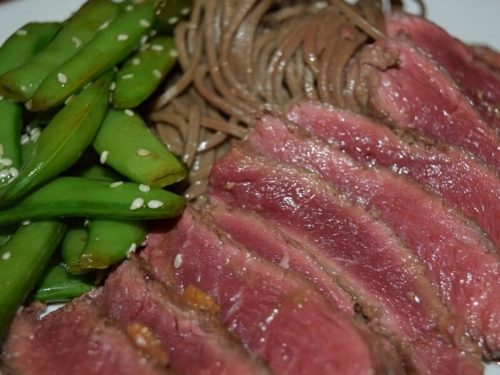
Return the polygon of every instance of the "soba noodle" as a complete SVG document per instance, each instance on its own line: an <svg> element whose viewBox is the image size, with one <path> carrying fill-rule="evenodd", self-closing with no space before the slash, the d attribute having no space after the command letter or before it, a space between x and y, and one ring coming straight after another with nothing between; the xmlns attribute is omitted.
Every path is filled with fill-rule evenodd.
<svg viewBox="0 0 500 375"><path fill-rule="evenodd" d="M195 0L190 19L177 25L175 36L181 74L173 80L155 102L155 110L149 118L155 123L158 134L173 152L181 157L190 169L185 195L188 200L203 199L210 167L216 159L225 152L231 140L244 138L253 118L263 110L278 111L291 100L316 99L341 107L347 106L343 93L345 80L344 69L355 52L366 43L385 37L382 1L360 0L353 6L341 0L319 1L289 0ZM401 1L394 1L392 7L402 7ZM422 12L426 12L422 2L418 1Z"/></svg>

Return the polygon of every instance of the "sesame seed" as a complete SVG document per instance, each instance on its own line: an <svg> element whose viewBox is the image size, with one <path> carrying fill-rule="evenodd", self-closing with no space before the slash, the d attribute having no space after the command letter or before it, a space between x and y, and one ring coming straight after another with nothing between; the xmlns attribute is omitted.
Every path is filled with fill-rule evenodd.
<svg viewBox="0 0 500 375"><path fill-rule="evenodd" d="M16 35L21 36L26 36L28 33L28 31L24 29L20 29L16 31Z"/></svg>
<svg viewBox="0 0 500 375"><path fill-rule="evenodd" d="M12 165L12 160L8 158L2 158L4 159L0 159L0 166L3 166L8 167Z"/></svg>
<svg viewBox="0 0 500 375"><path fill-rule="evenodd" d="M156 209L161 207L165 204L164 203L158 200L150 200L147 204L148 207L152 209Z"/></svg>
<svg viewBox="0 0 500 375"><path fill-rule="evenodd" d="M154 43L151 47L152 50L156 51L160 52L158 51L163 51L164 47L161 45L155 44Z"/></svg>
<svg viewBox="0 0 500 375"><path fill-rule="evenodd" d="M185 15L184 16L190 13L190 8L186 7L181 10L181 15Z"/></svg>
<svg viewBox="0 0 500 375"><path fill-rule="evenodd" d="M154 29L149 32L149 36L152 37L156 35L157 34L157 30Z"/></svg>
<svg viewBox="0 0 500 375"><path fill-rule="evenodd" d="M147 35L143 35L145 36L142 36L140 41L141 45L142 45L146 44L148 40L148 36Z"/></svg>
<svg viewBox="0 0 500 375"><path fill-rule="evenodd" d="M71 38L74 44L75 44L75 48L78 48L82 45L82 41L77 37L74 36Z"/></svg>
<svg viewBox="0 0 500 375"><path fill-rule="evenodd" d="M132 64L136 66L140 64L141 60L138 58L133 58L132 60Z"/></svg>
<svg viewBox="0 0 500 375"><path fill-rule="evenodd" d="M27 110L31 110L32 108L32 101L30 100L26 102L25 103L25 107Z"/></svg>
<svg viewBox="0 0 500 375"><path fill-rule="evenodd" d="M119 34L116 39L119 41L125 41L130 37L126 34Z"/></svg>
<svg viewBox="0 0 500 375"><path fill-rule="evenodd" d="M149 192L150 190L150 186L144 184L140 184L139 186L139 190L143 192Z"/></svg>
<svg viewBox="0 0 500 375"><path fill-rule="evenodd" d="M6 178L9 178L10 177L10 173L8 169L3 169L1 170L0 171L0 180L2 180Z"/></svg>
<svg viewBox="0 0 500 375"><path fill-rule="evenodd" d="M175 58L179 57L178 56L178 53L176 49L171 49L169 53L170 57Z"/></svg>
<svg viewBox="0 0 500 375"><path fill-rule="evenodd" d="M112 91L114 91L116 88L116 82L113 81L110 85L110 88L108 88Z"/></svg>
<svg viewBox="0 0 500 375"><path fill-rule="evenodd" d="M169 24L172 25L178 22L180 20L176 17L171 17L168 21Z"/></svg>
<svg viewBox="0 0 500 375"><path fill-rule="evenodd" d="M127 75L123 75L119 78L126 79L130 79L134 77L134 74L125 74Z"/></svg>
<svg viewBox="0 0 500 375"><path fill-rule="evenodd" d="M136 210L140 208L144 205L144 200L141 198L135 198L132 202L130 206L130 210Z"/></svg>
<svg viewBox="0 0 500 375"><path fill-rule="evenodd" d="M2 254L2 258L3 260L7 260L11 257L11 253L10 252L6 252Z"/></svg>
<svg viewBox="0 0 500 375"><path fill-rule="evenodd" d="M127 116L133 117L134 116L134 112L133 111L129 109L125 109L124 112Z"/></svg>
<svg viewBox="0 0 500 375"><path fill-rule="evenodd" d="M0 95L0 101L3 101L4 100L4 96Z"/></svg>
<svg viewBox="0 0 500 375"><path fill-rule="evenodd" d="M25 220L24 222L23 220L21 224L24 226L31 224L31 221L29 220Z"/></svg>
<svg viewBox="0 0 500 375"><path fill-rule="evenodd" d="M3 144L0 143L0 157L3 156L4 152L4 148Z"/></svg>
<svg viewBox="0 0 500 375"><path fill-rule="evenodd" d="M30 139L32 142L36 142L41 134L41 132L40 128L35 128L31 130L30 131Z"/></svg>
<svg viewBox="0 0 500 375"><path fill-rule="evenodd" d="M11 167L9 170L9 172L12 178L13 179L17 177L18 177L19 173L18 169L14 167Z"/></svg>
<svg viewBox="0 0 500 375"><path fill-rule="evenodd" d="M88 226L90 222L89 219L85 219L83 224L86 228Z"/></svg>
<svg viewBox="0 0 500 375"><path fill-rule="evenodd" d="M124 2L126 0L110 0L114 3L119 4Z"/></svg>
<svg viewBox="0 0 500 375"><path fill-rule="evenodd" d="M64 103L65 105L69 104L74 97L74 95L70 95L65 101Z"/></svg>
<svg viewBox="0 0 500 375"><path fill-rule="evenodd" d="M162 76L162 74L160 70L156 69L153 70L153 75L158 79L160 79Z"/></svg>
<svg viewBox="0 0 500 375"><path fill-rule="evenodd" d="M103 164L105 163L108 157L109 153L109 151L105 151L107 150L103 151L100 155L100 163Z"/></svg>
<svg viewBox="0 0 500 375"><path fill-rule="evenodd" d="M151 24L148 20L144 19L139 20L140 26L147 28L151 26Z"/></svg>
<svg viewBox="0 0 500 375"><path fill-rule="evenodd" d="M58 73L57 75L57 79L59 83L64 84L66 84L68 80L67 76L66 75L62 73Z"/></svg>
<svg viewBox="0 0 500 375"><path fill-rule="evenodd" d="M109 26L110 22L111 21L107 21L103 22L98 28L98 32L99 31L106 29Z"/></svg>
<svg viewBox="0 0 500 375"><path fill-rule="evenodd" d="M137 248L137 244L136 243L132 243L127 251L127 257L131 257L129 256L135 252Z"/></svg>
<svg viewBox="0 0 500 375"><path fill-rule="evenodd" d="M118 181L114 182L109 185L111 188L115 188L120 186L123 185L123 181Z"/></svg>
<svg viewBox="0 0 500 375"><path fill-rule="evenodd" d="M136 153L137 156L146 156L150 155L150 151L146 149L141 148L137 150Z"/></svg>
<svg viewBox="0 0 500 375"><path fill-rule="evenodd" d="M134 6L132 5L127 5L125 8L126 11L132 11L134 8Z"/></svg>
<svg viewBox="0 0 500 375"><path fill-rule="evenodd" d="M179 269L181 267L183 259L182 258L182 254L179 253L175 256L173 264L174 268Z"/></svg>
<svg viewBox="0 0 500 375"><path fill-rule="evenodd" d="M25 145L30 142L30 138L29 135L25 134L23 134L22 136L21 134L20 143L21 145Z"/></svg>

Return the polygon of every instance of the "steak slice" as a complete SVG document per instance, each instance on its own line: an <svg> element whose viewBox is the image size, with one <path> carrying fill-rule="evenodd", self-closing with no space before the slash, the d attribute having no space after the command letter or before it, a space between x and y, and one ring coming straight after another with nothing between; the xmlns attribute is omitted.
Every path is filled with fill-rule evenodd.
<svg viewBox="0 0 500 375"><path fill-rule="evenodd" d="M500 168L500 140L498 135L482 118L443 69L421 50L406 41L393 39L376 42L363 48L353 60L348 72L348 95L353 97L357 102L361 111L372 113L388 121L396 127L414 129L437 140L462 147L481 159L498 172Z"/></svg>
<svg viewBox="0 0 500 375"><path fill-rule="evenodd" d="M157 375L170 373L164 368L159 366L164 364L151 359L135 345L129 336L124 332L111 320L103 317L100 311L100 296L95 293L91 296L87 295L79 298L62 308L40 319L39 314L44 306L34 305L25 309L15 318L4 348L3 359L8 372L13 374L54 375L80 374L84 375L99 374Z"/></svg>
<svg viewBox="0 0 500 375"><path fill-rule="evenodd" d="M489 236L496 246L500 246L500 226L499 222L500 212L500 179L493 173L452 147L444 146L438 147L406 142L403 138L396 135L386 127L380 125L368 118L354 113L314 103L302 102L290 108L287 116L289 120L327 142L335 145L357 160L366 164L384 166L396 173L405 176L422 185L429 191L440 195L449 203L459 209L467 216L476 222Z"/></svg>
<svg viewBox="0 0 500 375"><path fill-rule="evenodd" d="M387 17L386 27L389 37L407 37L431 54L435 60L443 66L469 97L487 121L496 128L500 130L500 76L492 71L482 64L478 64L474 57L464 44L451 36L443 29L430 21L420 17L401 12L394 12Z"/></svg>
<svg viewBox="0 0 500 375"><path fill-rule="evenodd" d="M287 128L285 124L275 117L268 116L261 119L248 137L248 141L254 150L268 157L314 171L348 195L354 201L373 212L390 226L426 267L427 275L444 304L459 318L475 341L484 347L486 357L490 359L500 354L500 301L495 294L500 289L500 264L498 256L488 251L482 234L475 228L470 226L452 209L443 204L439 198L425 192L405 179L384 169L376 169L363 166L336 148L330 146L318 139L314 139Z"/></svg>
<svg viewBox="0 0 500 375"><path fill-rule="evenodd" d="M175 291L150 277L145 266L139 260L134 257L131 261L127 261L111 274L107 280L103 292L103 308L109 315L123 325L128 326L139 324L153 331L160 341L169 358L169 368L181 374L268 374L266 368L247 353L236 340L230 338L227 332L213 316L189 308Z"/></svg>
<svg viewBox="0 0 500 375"><path fill-rule="evenodd" d="M317 288L331 303L342 311L352 315L355 310L355 302L338 283L343 276L339 274L331 275L318 260L299 243L293 240L282 232L272 223L253 213L237 209L232 209L223 205L211 206L209 210L217 226L230 235L232 239L240 243L250 251L286 270L289 269L300 273L313 283ZM340 284L346 285L348 281L342 280Z"/></svg>
<svg viewBox="0 0 500 375"><path fill-rule="evenodd" d="M315 374L319 373L340 374L385 373L395 370L387 367L386 356L373 352L370 344L350 320L326 301L306 280L258 258L232 241L216 229L206 217L202 217L189 207L174 228L165 232L165 228L150 235L146 249L142 254L149 263L157 276L165 282L173 282L181 292L192 285L202 290L213 298L220 307L220 315L226 327L243 342L249 350L265 360L275 374ZM382 348L374 345L375 351Z"/></svg>
<svg viewBox="0 0 500 375"><path fill-rule="evenodd" d="M253 156L246 150L234 148L230 153L219 160L212 170L209 186L209 197L215 201L221 201L230 206L251 210L274 222L283 230L315 250L325 266L344 270L357 283L355 293L359 300L369 306L369 317L379 322L389 335L395 335L411 348L410 353L415 365L421 373L457 374L472 374L482 372L479 363L475 358L461 355L458 349L449 344L446 337L450 332L458 342L462 337L459 328L434 295L434 290L424 276L420 265L408 251L392 235L384 226L375 221L360 207L352 206L324 181L315 175L259 157Z"/></svg>

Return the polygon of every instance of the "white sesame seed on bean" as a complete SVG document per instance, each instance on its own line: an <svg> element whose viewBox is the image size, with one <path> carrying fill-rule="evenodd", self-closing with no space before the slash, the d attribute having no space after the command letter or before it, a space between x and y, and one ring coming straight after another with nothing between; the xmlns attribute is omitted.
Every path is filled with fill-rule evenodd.
<svg viewBox="0 0 500 375"><path fill-rule="evenodd" d="M31 224L31 221L29 220L25 220L20 223L24 226Z"/></svg>
<svg viewBox="0 0 500 375"><path fill-rule="evenodd" d="M174 259L174 263L173 264L174 268L179 269L182 265L183 260L182 258L182 254L178 253L175 257Z"/></svg>
<svg viewBox="0 0 500 375"><path fill-rule="evenodd" d="M149 192L150 190L150 186L144 184L140 184L139 186L139 190L143 192Z"/></svg>
<svg viewBox="0 0 500 375"><path fill-rule="evenodd" d="M125 109L124 112L127 116L133 117L134 116L134 112L130 109Z"/></svg>
<svg viewBox="0 0 500 375"><path fill-rule="evenodd" d="M103 164L105 163L108 157L109 153L110 152L106 150L104 151L100 154L100 163Z"/></svg>
<svg viewBox="0 0 500 375"><path fill-rule="evenodd" d="M153 70L153 75L158 79L160 79L162 76L162 74L160 70L156 69Z"/></svg>
<svg viewBox="0 0 500 375"><path fill-rule="evenodd" d="M126 0L110 0L114 3L115 3L119 4L124 2Z"/></svg>
<svg viewBox="0 0 500 375"><path fill-rule="evenodd" d="M4 100L4 96L0 95L0 101L3 101Z"/></svg>
<svg viewBox="0 0 500 375"><path fill-rule="evenodd" d="M180 20L176 17L171 17L168 21L169 24L171 25L175 24Z"/></svg>
<svg viewBox="0 0 500 375"><path fill-rule="evenodd" d="M169 53L170 57L175 58L179 57L178 56L178 53L176 49L171 49Z"/></svg>
<svg viewBox="0 0 500 375"><path fill-rule="evenodd" d="M6 167L10 167L12 164L12 160L8 158L3 158L1 159L0 160L0 167L4 166Z"/></svg>
<svg viewBox="0 0 500 375"><path fill-rule="evenodd" d="M30 138L28 134L22 134L20 138L20 143L21 145L25 145L30 142Z"/></svg>
<svg viewBox="0 0 500 375"><path fill-rule="evenodd" d="M120 186L123 185L123 181L116 181L114 182L109 185L111 188L115 188Z"/></svg>
<svg viewBox="0 0 500 375"><path fill-rule="evenodd" d="M20 29L16 31L16 35L21 36L26 36L28 33L28 31L24 29Z"/></svg>
<svg viewBox="0 0 500 375"><path fill-rule="evenodd" d="M69 81L68 80L67 76L63 73L58 73L57 75L57 79L59 83L64 84L65 84Z"/></svg>
<svg viewBox="0 0 500 375"><path fill-rule="evenodd" d="M127 251L127 257L129 257L135 252L137 248L137 244L136 243L132 243Z"/></svg>
<svg viewBox="0 0 500 375"><path fill-rule="evenodd" d="M161 51L163 51L164 47L161 45L157 44L153 44L151 47L152 50L160 52Z"/></svg>
<svg viewBox="0 0 500 375"><path fill-rule="evenodd" d="M2 180L6 178L10 177L10 173L8 169L4 169L0 170L0 180Z"/></svg>
<svg viewBox="0 0 500 375"><path fill-rule="evenodd" d="M12 178L13 179L17 177L18 177L19 173L18 169L14 167L11 167L9 170L9 172Z"/></svg>
<svg viewBox="0 0 500 375"><path fill-rule="evenodd" d="M71 38L74 44L75 44L75 48L79 48L82 44L81 38L80 40L78 37L73 36L72 38Z"/></svg>
<svg viewBox="0 0 500 375"><path fill-rule="evenodd" d="M131 74L126 74L121 76L120 78L125 79L130 79L134 77L134 74L130 73Z"/></svg>
<svg viewBox="0 0 500 375"><path fill-rule="evenodd" d="M27 110L31 110L32 108L32 101L30 100L26 102L25 103L25 107Z"/></svg>
<svg viewBox="0 0 500 375"><path fill-rule="evenodd" d="M127 5L125 8L126 11L132 11L134 8L134 6L132 5Z"/></svg>
<svg viewBox="0 0 500 375"><path fill-rule="evenodd" d="M114 91L116 88L116 82L113 81L110 85L110 88L108 88L112 91Z"/></svg>
<svg viewBox="0 0 500 375"><path fill-rule="evenodd" d="M0 143L0 157L2 157L4 153L4 148L3 144Z"/></svg>
<svg viewBox="0 0 500 375"><path fill-rule="evenodd" d="M149 156L150 154L150 150L145 149L141 148L137 150L136 153L137 156Z"/></svg>
<svg viewBox="0 0 500 375"><path fill-rule="evenodd" d="M139 58L133 58L132 60L132 64L136 66L139 65L140 65L141 61Z"/></svg>
<svg viewBox="0 0 500 375"><path fill-rule="evenodd" d="M68 105L74 97L74 95L70 95L64 102L65 105Z"/></svg>
<svg viewBox="0 0 500 375"><path fill-rule="evenodd" d="M184 15L184 16L190 13L190 8L186 7L182 9L180 13L182 14L180 15Z"/></svg>
<svg viewBox="0 0 500 375"><path fill-rule="evenodd" d="M110 22L111 21L107 21L103 22L98 28L98 32L99 31L106 29L109 26Z"/></svg>
<svg viewBox="0 0 500 375"><path fill-rule="evenodd" d="M150 200L149 202L148 200L147 206L152 209L156 209L161 207L165 204L161 201L157 200Z"/></svg>
<svg viewBox="0 0 500 375"><path fill-rule="evenodd" d="M142 36L140 41L141 45L145 45L146 44L148 40L148 36L147 35L143 35L145 36Z"/></svg>
<svg viewBox="0 0 500 375"><path fill-rule="evenodd" d="M139 20L140 26L147 28L151 26L151 24L148 20L144 19Z"/></svg>
<svg viewBox="0 0 500 375"><path fill-rule="evenodd" d="M3 260L7 260L11 257L11 253L10 252L6 252L2 254L2 258Z"/></svg>
<svg viewBox="0 0 500 375"><path fill-rule="evenodd" d="M129 38L128 34L119 34L116 39L119 41L125 41Z"/></svg>
<svg viewBox="0 0 500 375"><path fill-rule="evenodd" d="M144 200L141 198L135 198L132 202L130 206L130 210L136 210L140 208L144 205Z"/></svg>

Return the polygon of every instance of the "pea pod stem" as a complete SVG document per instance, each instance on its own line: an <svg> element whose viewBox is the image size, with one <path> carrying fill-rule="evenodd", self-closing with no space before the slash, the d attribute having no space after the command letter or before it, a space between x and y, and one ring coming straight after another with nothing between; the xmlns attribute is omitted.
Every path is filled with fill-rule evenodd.
<svg viewBox="0 0 500 375"><path fill-rule="evenodd" d="M38 140L34 145L31 154L23 165L17 177L11 182L0 190L0 206L7 206L37 186L53 178L76 162L93 140L104 117L108 106L108 90L112 75L108 74L92 84L76 96L58 113L42 132Z"/></svg>
<svg viewBox="0 0 500 375"><path fill-rule="evenodd" d="M47 46L24 64L4 74L0 79L0 91L13 100L26 102L31 98L42 83L55 69L80 51L88 43L92 40L102 26L114 19L120 11L120 6L109 0L89 0L72 16L65 23L61 30Z"/></svg>
<svg viewBox="0 0 500 375"><path fill-rule="evenodd" d="M109 26L98 33L93 40L66 62L59 66L54 72L50 73L37 90L30 101L30 108L35 111L52 108L62 103L72 94L104 72L112 68L118 63L124 59L140 45L142 37L148 33L153 22L155 7L151 2L135 6L133 10L121 13Z"/></svg>
<svg viewBox="0 0 500 375"><path fill-rule="evenodd" d="M185 167L148 128L141 117L129 110L123 111L109 110L103 123L93 143L94 149L102 155L106 155L105 163L132 181L150 186L162 187L179 181L185 178L187 172ZM116 143L116 134L121 134L120 142Z"/></svg>
<svg viewBox="0 0 500 375"><path fill-rule="evenodd" d="M63 223L55 221L47 221L33 223L20 227L4 246L0 250L0 337L4 334L16 311L36 284L43 271L46 267L63 236L66 228Z"/></svg>
<svg viewBox="0 0 500 375"><path fill-rule="evenodd" d="M169 218L179 215L185 207L185 201L181 196L158 188L151 188L147 191L137 184L117 182L113 183L76 177L60 177L48 183L24 198L18 201L16 205L0 211L0 225L7 225L17 223L26 220L41 220L65 217L90 217L104 219L150 219Z"/></svg>
<svg viewBox="0 0 500 375"><path fill-rule="evenodd" d="M137 107L151 95L163 80L176 61L176 54L175 43L173 38L165 36L158 36L151 39L145 48L143 48L127 60L121 70L117 73L115 89L112 96L112 106L123 109Z"/></svg>

